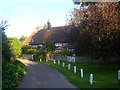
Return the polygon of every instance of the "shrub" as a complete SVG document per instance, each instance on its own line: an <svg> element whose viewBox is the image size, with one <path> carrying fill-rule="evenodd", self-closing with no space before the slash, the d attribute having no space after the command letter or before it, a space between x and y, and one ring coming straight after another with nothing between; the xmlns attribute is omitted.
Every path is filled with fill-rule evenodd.
<svg viewBox="0 0 120 90"><path fill-rule="evenodd" d="M46 43L42 49L46 50L47 52L54 51L56 47L55 44L56 43Z"/></svg>
<svg viewBox="0 0 120 90"><path fill-rule="evenodd" d="M46 58L46 52L43 50L41 50L37 52L34 54L34 57L35 61L39 61L39 59L45 60Z"/></svg>
<svg viewBox="0 0 120 90"><path fill-rule="evenodd" d="M55 52L55 54L60 54L70 56L72 56L73 53L67 50L63 50L60 52Z"/></svg>
<svg viewBox="0 0 120 90"><path fill-rule="evenodd" d="M27 54L34 54L39 51L36 49L31 49L33 48L29 49L28 49L26 53Z"/></svg>
<svg viewBox="0 0 120 90"><path fill-rule="evenodd" d="M36 54L34 53L38 52L38 49L28 47L30 46L28 45L23 45L22 48L22 54Z"/></svg>
<svg viewBox="0 0 120 90"><path fill-rule="evenodd" d="M28 49L30 49L29 45L23 45L22 48L22 54L25 54L26 53Z"/></svg>
<svg viewBox="0 0 120 90"><path fill-rule="evenodd" d="M20 82L21 78L22 80L24 76L24 72L26 71L26 68L24 64L17 60L7 66L3 66L2 75L3 76L2 79L2 88L16 88Z"/></svg>
<svg viewBox="0 0 120 90"><path fill-rule="evenodd" d="M2 32L2 63L5 64L9 63L10 61L11 54L10 49L9 42L8 44L8 39L4 32Z"/></svg>

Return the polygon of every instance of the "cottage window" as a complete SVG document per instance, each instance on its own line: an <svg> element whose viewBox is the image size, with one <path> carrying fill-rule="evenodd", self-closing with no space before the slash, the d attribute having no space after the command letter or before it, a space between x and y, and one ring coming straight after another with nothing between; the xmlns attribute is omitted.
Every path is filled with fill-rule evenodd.
<svg viewBox="0 0 120 90"><path fill-rule="evenodd" d="M42 47L42 44L39 44L39 47Z"/></svg>

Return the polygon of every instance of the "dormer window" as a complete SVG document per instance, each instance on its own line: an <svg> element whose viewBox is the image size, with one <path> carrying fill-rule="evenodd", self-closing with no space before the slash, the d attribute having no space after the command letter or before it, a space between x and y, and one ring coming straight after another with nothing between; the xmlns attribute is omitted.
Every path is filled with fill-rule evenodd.
<svg viewBox="0 0 120 90"><path fill-rule="evenodd" d="M34 42L33 38L32 41L33 42Z"/></svg>

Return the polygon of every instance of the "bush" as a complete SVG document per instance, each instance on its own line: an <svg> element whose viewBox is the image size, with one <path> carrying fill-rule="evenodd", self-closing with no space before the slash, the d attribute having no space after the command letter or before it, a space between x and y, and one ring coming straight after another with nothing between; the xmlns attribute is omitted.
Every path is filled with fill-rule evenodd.
<svg viewBox="0 0 120 90"><path fill-rule="evenodd" d="M55 52L55 54L60 54L70 56L72 56L73 53L67 50L63 50L60 52Z"/></svg>
<svg viewBox="0 0 120 90"><path fill-rule="evenodd" d="M34 54L39 51L36 49L31 49L33 48L29 49L26 51L26 54Z"/></svg>
<svg viewBox="0 0 120 90"><path fill-rule="evenodd" d="M23 45L22 48L22 54L36 54L34 53L38 52L38 49L28 47L30 46L28 45Z"/></svg>
<svg viewBox="0 0 120 90"><path fill-rule="evenodd" d="M42 49L48 51L46 52L55 51L56 45L55 47L55 43L46 43Z"/></svg>
<svg viewBox="0 0 120 90"><path fill-rule="evenodd" d="M21 78L22 80L24 76L24 72L26 71L26 68L24 64L17 60L7 66L3 66L2 75L3 76L2 79L2 88L16 88L20 82Z"/></svg>
<svg viewBox="0 0 120 90"><path fill-rule="evenodd" d="M22 48L22 54L26 54L27 50L30 49L29 45L23 45Z"/></svg>
<svg viewBox="0 0 120 90"><path fill-rule="evenodd" d="M16 57L21 55L21 44L19 39L17 38L12 37L8 38L10 46L10 49L13 55Z"/></svg>
<svg viewBox="0 0 120 90"><path fill-rule="evenodd" d="M8 41L8 39L4 32L2 32L2 62L4 65L10 62L11 52L10 51L10 47Z"/></svg>
<svg viewBox="0 0 120 90"><path fill-rule="evenodd" d="M34 54L34 59L35 61L39 61L39 59L45 60L46 58L46 52L43 50L41 50L39 51Z"/></svg>

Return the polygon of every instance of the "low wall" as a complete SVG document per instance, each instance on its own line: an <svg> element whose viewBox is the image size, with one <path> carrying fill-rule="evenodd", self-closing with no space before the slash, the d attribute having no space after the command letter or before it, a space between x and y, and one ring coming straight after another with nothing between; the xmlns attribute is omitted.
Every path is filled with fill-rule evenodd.
<svg viewBox="0 0 120 90"><path fill-rule="evenodd" d="M75 62L80 62L78 63L82 62L80 63L87 63L85 62L90 63L98 63L98 61L88 56L81 56L79 57L75 57ZM62 55L58 54L53 54L50 59L49 55L47 58L49 60L55 60L53 59L58 60L67 61L67 56Z"/></svg>
<svg viewBox="0 0 120 90"><path fill-rule="evenodd" d="M76 57L76 62L83 63L100 63L99 60L97 60L93 58L92 58L89 56L78 56L80 57Z"/></svg>
<svg viewBox="0 0 120 90"><path fill-rule="evenodd" d="M102 61L103 60L97 59L96 61L96 59L89 56L78 56L80 57L75 57L75 62L82 63L101 63ZM51 60L55 59L56 60L68 61L67 60L67 56L62 55L58 54L59 55L52 55ZM110 62L111 61L110 63L120 63L120 59L118 58L111 58Z"/></svg>
<svg viewBox="0 0 120 90"><path fill-rule="evenodd" d="M32 54L23 54L22 57L19 58L23 59L27 59L31 60L32 58Z"/></svg>

